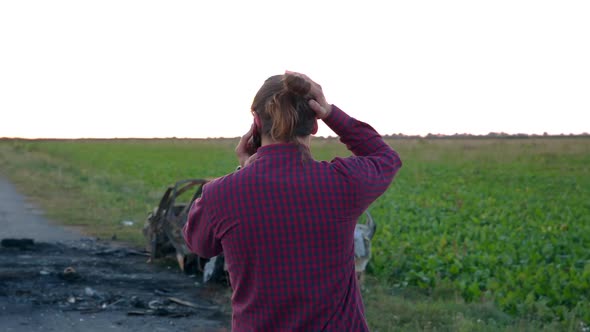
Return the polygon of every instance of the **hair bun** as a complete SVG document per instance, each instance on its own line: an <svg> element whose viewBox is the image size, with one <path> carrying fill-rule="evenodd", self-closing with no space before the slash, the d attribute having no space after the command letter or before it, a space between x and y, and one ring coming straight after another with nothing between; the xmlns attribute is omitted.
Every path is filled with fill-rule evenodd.
<svg viewBox="0 0 590 332"><path fill-rule="evenodd" d="M310 93L311 87L311 83L303 78L295 75L285 74L283 79L283 83L286 90L295 94L304 96Z"/></svg>

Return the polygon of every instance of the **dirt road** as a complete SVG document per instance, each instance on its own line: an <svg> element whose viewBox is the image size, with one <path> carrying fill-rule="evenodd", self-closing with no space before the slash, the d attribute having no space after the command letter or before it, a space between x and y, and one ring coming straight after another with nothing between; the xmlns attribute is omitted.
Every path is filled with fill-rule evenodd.
<svg viewBox="0 0 590 332"><path fill-rule="evenodd" d="M198 283L198 276L189 276L182 273L174 266L146 264L145 252L110 243L100 242L54 224L44 218L41 211L27 201L7 180L0 178L0 306L0 331L203 331L225 331L229 329L230 315L226 296L227 290L217 285L203 286Z"/></svg>

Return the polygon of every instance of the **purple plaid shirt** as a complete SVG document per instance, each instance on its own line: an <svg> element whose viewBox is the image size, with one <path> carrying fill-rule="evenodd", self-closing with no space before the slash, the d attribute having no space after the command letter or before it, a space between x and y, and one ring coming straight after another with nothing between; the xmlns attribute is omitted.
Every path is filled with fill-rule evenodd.
<svg viewBox="0 0 590 332"><path fill-rule="evenodd" d="M243 169L210 182L204 186L202 196L193 203L184 230L184 237L189 248L199 256L209 258L224 253L232 287L232 331L368 331L360 292L355 275L353 234L356 222L363 212L388 188L401 165L399 156L372 127L349 116L333 105L332 112L324 121L335 132L354 155L346 158L336 158L330 162L303 158L301 147L290 143L266 145L258 149L258 159Z"/></svg>

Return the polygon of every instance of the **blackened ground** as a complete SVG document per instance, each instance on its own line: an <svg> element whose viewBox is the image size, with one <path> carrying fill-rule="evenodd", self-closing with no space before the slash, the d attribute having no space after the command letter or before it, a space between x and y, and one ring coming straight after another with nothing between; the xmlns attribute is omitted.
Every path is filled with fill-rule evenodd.
<svg viewBox="0 0 590 332"><path fill-rule="evenodd" d="M181 272L176 265L148 264L144 253L114 243L102 242L87 238L75 230L62 227L44 217L43 212L18 192L10 182L0 175L0 266L0 331L101 331L219 331L230 330L229 287L215 284L201 285L202 276L192 277Z"/></svg>
<svg viewBox="0 0 590 332"><path fill-rule="evenodd" d="M179 271L177 267L146 263L146 254L131 249L104 244L90 239L55 243L40 243L30 240L4 239L0 248L0 330L5 331L147 331L222 331L230 326L230 313L227 307L227 288L222 285L200 285L200 278L188 276Z"/></svg>

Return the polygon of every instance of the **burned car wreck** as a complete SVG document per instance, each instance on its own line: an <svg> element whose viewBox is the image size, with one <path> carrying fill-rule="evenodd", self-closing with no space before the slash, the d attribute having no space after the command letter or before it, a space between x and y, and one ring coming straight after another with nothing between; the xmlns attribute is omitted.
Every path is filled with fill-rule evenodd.
<svg viewBox="0 0 590 332"><path fill-rule="evenodd" d="M166 189L158 205L149 213L143 228L143 234L146 240L146 249L150 256L148 261L152 262L158 259L171 258L175 259L180 269L187 274L201 274L203 283L211 282L230 283L226 272L223 254L209 259L200 257L191 252L186 245L182 233L182 228L186 222L191 205L201 195L203 187L209 180L203 179L185 179L177 182ZM367 265L371 258L371 242L376 230L376 224L369 212L365 211L357 223L354 234L355 270L360 281L365 272ZM181 199L191 193L190 199Z"/></svg>

